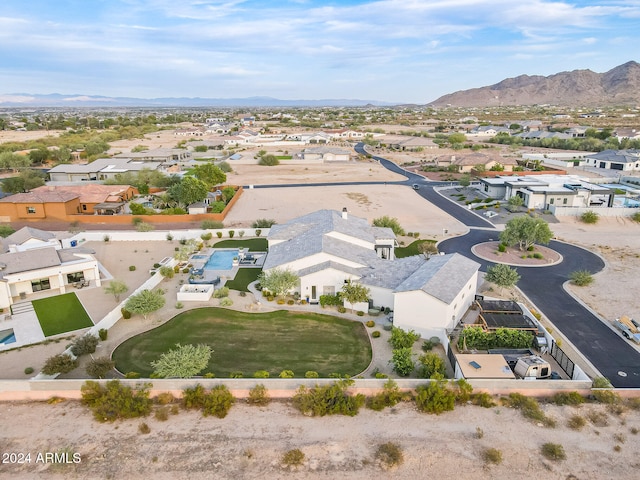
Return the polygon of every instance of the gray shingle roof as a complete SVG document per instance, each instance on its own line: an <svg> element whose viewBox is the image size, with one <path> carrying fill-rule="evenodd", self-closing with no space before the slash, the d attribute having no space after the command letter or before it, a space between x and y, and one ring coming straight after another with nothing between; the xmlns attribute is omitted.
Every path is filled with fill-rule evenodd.
<svg viewBox="0 0 640 480"><path fill-rule="evenodd" d="M640 161L640 150L613 150L609 149L590 155L586 155L585 158L607 161L618 163L634 163Z"/></svg>
<svg viewBox="0 0 640 480"><path fill-rule="evenodd" d="M12 234L3 239L2 238L3 251L8 251L9 245L21 245L31 239L36 239L45 242L57 236L53 233L41 230L31 227L25 226Z"/></svg>

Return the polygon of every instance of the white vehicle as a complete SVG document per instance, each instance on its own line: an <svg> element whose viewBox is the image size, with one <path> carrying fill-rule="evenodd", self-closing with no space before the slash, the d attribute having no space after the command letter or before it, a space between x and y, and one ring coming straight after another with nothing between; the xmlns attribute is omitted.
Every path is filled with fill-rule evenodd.
<svg viewBox="0 0 640 480"><path fill-rule="evenodd" d="M517 377L527 380L540 379L545 379L550 377L552 372L550 364L547 361L540 357L535 355L531 355L519 358L514 369L514 372Z"/></svg>

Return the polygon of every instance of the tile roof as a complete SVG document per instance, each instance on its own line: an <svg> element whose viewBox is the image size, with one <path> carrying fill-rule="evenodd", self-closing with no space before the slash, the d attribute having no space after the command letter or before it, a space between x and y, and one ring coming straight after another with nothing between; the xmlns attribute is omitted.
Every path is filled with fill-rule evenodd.
<svg viewBox="0 0 640 480"><path fill-rule="evenodd" d="M0 199L0 202L9 203L65 203L79 197L78 194L67 192L52 192L46 191L37 193L32 191L32 192L19 193L5 197Z"/></svg>
<svg viewBox="0 0 640 480"><path fill-rule="evenodd" d="M111 201L119 202L121 199L120 195L124 194L131 187L128 185L113 185L91 184L82 184L80 185L52 186L46 185L33 189L31 193L52 192L66 192L72 194L76 194L79 198L81 203L101 203Z"/></svg>

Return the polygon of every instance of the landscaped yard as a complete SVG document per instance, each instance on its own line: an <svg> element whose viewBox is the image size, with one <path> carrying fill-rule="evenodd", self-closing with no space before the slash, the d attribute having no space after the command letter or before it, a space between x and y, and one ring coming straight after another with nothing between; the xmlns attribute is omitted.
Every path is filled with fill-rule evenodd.
<svg viewBox="0 0 640 480"><path fill-rule="evenodd" d="M222 240L218 242L213 245L214 248L245 248L249 251L256 252L263 252L267 251L268 243L266 238L252 238L250 239L234 239Z"/></svg>
<svg viewBox="0 0 640 480"><path fill-rule="evenodd" d="M92 321L74 292L65 294L37 300L33 300L32 303L45 337L93 326Z"/></svg>
<svg viewBox="0 0 640 480"><path fill-rule="evenodd" d="M239 291L248 291L248 285L257 279L263 269L259 268L239 268L234 279L226 281L225 286L231 289Z"/></svg>
<svg viewBox="0 0 640 480"><path fill-rule="evenodd" d="M424 239L420 239L413 242L409 245L405 247L399 247L395 249L395 255L398 259L421 254L418 249L418 245L422 243L429 242L435 243L435 240Z"/></svg>
<svg viewBox="0 0 640 480"><path fill-rule="evenodd" d="M252 314L219 308L202 308L181 313L162 326L129 339L116 348L113 354L117 369L124 373L133 371L147 377L152 373L151 363L177 344L207 344L214 350L208 366L202 374L210 372L219 377L230 377L233 372L242 372L244 377L252 377L257 370L267 370L273 378L283 370L292 370L296 377L303 377L307 371L317 371L322 378L334 373L355 376L366 369L371 359L371 345L362 323L320 314L282 311Z"/></svg>

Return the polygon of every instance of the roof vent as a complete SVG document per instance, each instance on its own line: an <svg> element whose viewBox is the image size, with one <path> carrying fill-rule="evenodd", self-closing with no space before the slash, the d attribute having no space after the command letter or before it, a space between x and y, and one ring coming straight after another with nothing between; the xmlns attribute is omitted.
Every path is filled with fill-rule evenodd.
<svg viewBox="0 0 640 480"><path fill-rule="evenodd" d="M342 218L346 220L348 219L348 214L347 209L345 206L342 210Z"/></svg>

